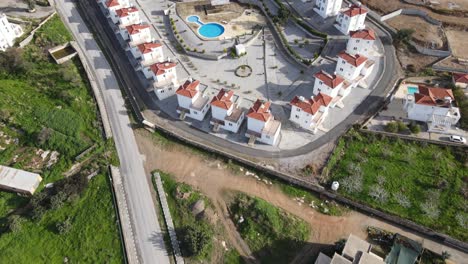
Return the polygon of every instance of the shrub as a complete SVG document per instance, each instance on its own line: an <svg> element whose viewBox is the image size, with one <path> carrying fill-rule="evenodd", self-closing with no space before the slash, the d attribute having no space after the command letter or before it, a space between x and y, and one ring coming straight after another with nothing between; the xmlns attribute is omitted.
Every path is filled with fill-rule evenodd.
<svg viewBox="0 0 468 264"><path fill-rule="evenodd" d="M407 130L408 129L407 125L404 122L400 121L395 122L397 123L397 126L398 132L403 132Z"/></svg>
<svg viewBox="0 0 468 264"><path fill-rule="evenodd" d="M185 227L182 232L181 241L182 246L185 250L186 256L197 256L205 250L211 242L212 233L208 225L199 223L195 224L192 224Z"/></svg>
<svg viewBox="0 0 468 264"><path fill-rule="evenodd" d="M394 133L398 132L398 127L397 123L393 122L389 122L385 127L385 131L392 133Z"/></svg>
<svg viewBox="0 0 468 264"><path fill-rule="evenodd" d="M409 128L411 132L411 133L415 134L419 134L421 132L421 128L420 125L413 123L411 123L409 127Z"/></svg>

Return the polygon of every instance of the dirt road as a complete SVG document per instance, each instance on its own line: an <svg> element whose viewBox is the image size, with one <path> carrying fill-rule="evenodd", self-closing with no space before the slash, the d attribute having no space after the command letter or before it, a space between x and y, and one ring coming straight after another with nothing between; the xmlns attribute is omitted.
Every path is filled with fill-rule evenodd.
<svg viewBox="0 0 468 264"><path fill-rule="evenodd" d="M425 239L382 221L351 210L347 215L339 217L324 215L306 205L301 204L286 195L276 186L268 185L249 176L245 176L233 173L220 161L208 159L181 146L162 147L153 140L145 130L135 132L141 154L146 156L146 171L157 169L170 173L178 180L196 187L221 207L224 203L222 193L227 190L241 191L249 195L261 198L280 208L305 220L310 224L313 232L309 242L316 244L331 244L342 238L346 238L351 233L363 238L367 236L365 231L367 226L375 226L393 232L397 232L422 243L426 247L436 252L448 251L451 255L451 259L459 263L467 263L468 255ZM244 252L239 244L230 240L240 252ZM227 216L227 210L221 208L220 214Z"/></svg>

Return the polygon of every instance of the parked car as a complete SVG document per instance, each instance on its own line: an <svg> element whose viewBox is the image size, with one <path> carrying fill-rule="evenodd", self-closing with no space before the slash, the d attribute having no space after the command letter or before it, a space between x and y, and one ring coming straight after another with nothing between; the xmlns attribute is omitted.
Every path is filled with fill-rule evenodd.
<svg viewBox="0 0 468 264"><path fill-rule="evenodd" d="M452 142L466 144L466 139L463 137L455 135L451 135L449 138L450 141Z"/></svg>

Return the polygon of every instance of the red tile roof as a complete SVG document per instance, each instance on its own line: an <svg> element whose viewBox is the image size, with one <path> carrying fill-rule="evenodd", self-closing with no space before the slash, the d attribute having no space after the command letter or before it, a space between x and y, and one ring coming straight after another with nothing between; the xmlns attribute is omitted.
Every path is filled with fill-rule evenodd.
<svg viewBox="0 0 468 264"><path fill-rule="evenodd" d="M418 92L414 94L415 98L415 103L424 105L435 106L444 106L446 107L450 106L450 103L446 102L446 97L449 97L452 102L454 99L453 93L451 89L440 88L424 86L425 85L419 85L418 88Z"/></svg>
<svg viewBox="0 0 468 264"><path fill-rule="evenodd" d="M358 54L354 55L350 54L345 51L343 51L339 53L338 56L346 61L356 67L362 64L368 60L368 58L362 55Z"/></svg>
<svg viewBox="0 0 468 264"><path fill-rule="evenodd" d="M157 48L162 47L162 44L153 42L147 42L149 43L145 43L137 45L137 47L143 55L144 54L151 52L153 49Z"/></svg>
<svg viewBox="0 0 468 264"><path fill-rule="evenodd" d="M355 5L353 5L349 7L344 11L343 10L343 14L348 16L349 17L353 17L357 15L365 14L369 11L361 6Z"/></svg>
<svg viewBox="0 0 468 264"><path fill-rule="evenodd" d="M247 114L247 117L259 120L265 122L269 121L270 120L272 116L269 109L271 104L270 102L263 102L262 100L258 99L257 100L254 104L249 110Z"/></svg>
<svg viewBox="0 0 468 264"><path fill-rule="evenodd" d="M357 38L367 40L376 40L376 38L375 31L371 29L361 29L363 30L354 31L350 31L350 37L353 38Z"/></svg>
<svg viewBox="0 0 468 264"><path fill-rule="evenodd" d="M106 2L106 6L108 7L112 7L120 5L119 4L118 0L110 0Z"/></svg>
<svg viewBox="0 0 468 264"><path fill-rule="evenodd" d="M141 24L135 24L133 25L127 26L126 29L130 35L136 34L141 32L141 30L151 27L149 25Z"/></svg>
<svg viewBox="0 0 468 264"><path fill-rule="evenodd" d="M177 63L168 61L165 62L157 63L156 63L150 66L150 68L156 76L157 75L165 74L166 70L176 67Z"/></svg>
<svg viewBox="0 0 468 264"><path fill-rule="evenodd" d="M345 79L340 76L335 74L332 75L322 70L321 71L315 74L314 77L317 78L322 81L326 85L329 87L334 88L340 85L344 80Z"/></svg>
<svg viewBox="0 0 468 264"><path fill-rule="evenodd" d="M468 85L468 74L462 73L453 73L453 78L455 83L459 82L462 83L467 83Z"/></svg>
<svg viewBox="0 0 468 264"><path fill-rule="evenodd" d="M198 92L198 88L200 81L198 80L191 80L189 79L177 89L176 94L178 94L186 97L193 98Z"/></svg>
<svg viewBox="0 0 468 264"><path fill-rule="evenodd" d="M297 107L310 114L314 115L320 108L320 106L328 106L332 100L333 98L325 94L321 93L320 93L314 97L309 99L305 99L302 97L297 97L299 96L294 97L290 104Z"/></svg>
<svg viewBox="0 0 468 264"><path fill-rule="evenodd" d="M218 94L219 95L214 96L211 102L211 105L214 106L227 110L230 109L233 104L232 100L231 100L234 94L234 92L232 91L227 91L223 89L221 89Z"/></svg>
<svg viewBox="0 0 468 264"><path fill-rule="evenodd" d="M138 12L138 9L134 7L130 7L128 8L123 8L116 10L116 12L117 16L123 18L121 17L125 17L129 15L129 13Z"/></svg>

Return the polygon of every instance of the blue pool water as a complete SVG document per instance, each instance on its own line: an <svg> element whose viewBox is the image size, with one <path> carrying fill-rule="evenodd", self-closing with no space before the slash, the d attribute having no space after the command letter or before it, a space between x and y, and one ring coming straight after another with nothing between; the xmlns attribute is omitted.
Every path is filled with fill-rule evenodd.
<svg viewBox="0 0 468 264"><path fill-rule="evenodd" d="M418 87L410 86L408 86L408 94L414 94L419 92L419 91Z"/></svg>
<svg viewBox="0 0 468 264"><path fill-rule="evenodd" d="M213 38L221 36L224 33L225 29L221 24L215 23L210 23L204 24L204 23L200 21L199 17L195 15L194 15L187 17L187 21L192 23L196 23L200 25L200 28L198 29L198 33L202 36L206 38Z"/></svg>

